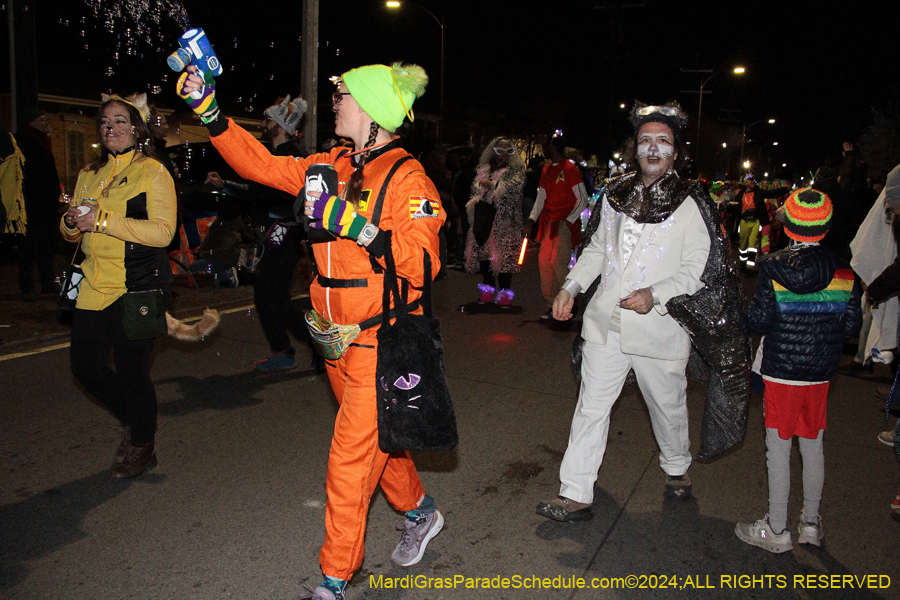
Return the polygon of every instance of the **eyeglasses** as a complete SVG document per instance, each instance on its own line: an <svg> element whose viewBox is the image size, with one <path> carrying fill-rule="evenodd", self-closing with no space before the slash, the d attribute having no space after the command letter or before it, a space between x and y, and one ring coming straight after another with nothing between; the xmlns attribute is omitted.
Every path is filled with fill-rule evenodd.
<svg viewBox="0 0 900 600"><path fill-rule="evenodd" d="M516 147L503 148L495 147L493 149L494 153L500 156L505 155L513 155L517 151Z"/></svg>
<svg viewBox="0 0 900 600"><path fill-rule="evenodd" d="M332 100L333 106L340 104L343 96L348 95L353 95L348 92L337 92L337 91L332 94Z"/></svg>
<svg viewBox="0 0 900 600"><path fill-rule="evenodd" d="M659 106L651 105L640 108L635 113L639 116L647 116L656 113L660 113L666 116L675 116L680 114L681 112L678 107L666 106Z"/></svg>

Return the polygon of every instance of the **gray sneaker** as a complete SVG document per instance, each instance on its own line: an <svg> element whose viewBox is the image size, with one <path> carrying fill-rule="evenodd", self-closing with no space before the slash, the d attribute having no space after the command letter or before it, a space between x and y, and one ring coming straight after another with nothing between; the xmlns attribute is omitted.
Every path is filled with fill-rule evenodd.
<svg viewBox="0 0 900 600"><path fill-rule="evenodd" d="M768 521L768 514L766 517L753 523L738 523L735 527L735 533L738 538L748 544L762 548L773 553L783 553L792 550L792 543L790 534L790 530L786 528L782 533L778 534L774 533Z"/></svg>
<svg viewBox="0 0 900 600"><path fill-rule="evenodd" d="M798 544L809 544L817 546L821 546L824 535L821 524L821 518L817 515L814 521L808 520L805 514L801 513L800 522L798 526L799 535Z"/></svg>
<svg viewBox="0 0 900 600"><path fill-rule="evenodd" d="M299 596L299 600L345 600L345 595L342 593L336 594L327 588L320 586L313 590L308 586L304 586L310 593Z"/></svg>
<svg viewBox="0 0 900 600"><path fill-rule="evenodd" d="M418 563L422 558L428 542L440 532L444 523L444 518L438 510L427 516L425 521L419 524L407 518L397 529L403 532L401 540L393 552L391 559L395 564L405 567Z"/></svg>

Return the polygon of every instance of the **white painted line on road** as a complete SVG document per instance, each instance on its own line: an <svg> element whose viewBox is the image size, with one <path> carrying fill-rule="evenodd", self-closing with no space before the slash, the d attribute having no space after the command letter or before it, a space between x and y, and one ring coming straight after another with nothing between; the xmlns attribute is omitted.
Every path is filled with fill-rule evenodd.
<svg viewBox="0 0 900 600"><path fill-rule="evenodd" d="M25 352L0 355L0 362L39 354L52 351L68 348L71 344L67 342L59 344L45 347ZM254 308L256 305L248 305L244 306L218 311L220 315L242 312ZM202 315L180 320L186 323L197 321L201 319ZM309 294L300 294L302 295L292 296L292 300L308 298Z"/></svg>

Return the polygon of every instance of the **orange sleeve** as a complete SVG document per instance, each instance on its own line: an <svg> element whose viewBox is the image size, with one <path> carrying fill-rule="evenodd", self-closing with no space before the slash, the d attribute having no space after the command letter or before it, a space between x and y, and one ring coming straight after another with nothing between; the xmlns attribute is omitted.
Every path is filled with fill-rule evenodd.
<svg viewBox="0 0 900 600"><path fill-rule="evenodd" d="M322 153L299 159L288 156L275 156L262 144L248 132L236 124L230 118L228 127L222 134L210 138L215 147L230 166L243 178L296 195L305 184L305 174L309 165L319 163L334 163L340 148L329 153Z"/></svg>
<svg viewBox="0 0 900 600"><path fill-rule="evenodd" d="M431 258L433 280L441 266L438 234L446 218L439 194L431 180L421 170L415 169L402 178L396 178L391 182L389 192L385 200L385 211L390 210L393 223L392 227L391 246L398 275L408 280L413 287L421 287L424 283L423 260L423 249L428 251Z"/></svg>

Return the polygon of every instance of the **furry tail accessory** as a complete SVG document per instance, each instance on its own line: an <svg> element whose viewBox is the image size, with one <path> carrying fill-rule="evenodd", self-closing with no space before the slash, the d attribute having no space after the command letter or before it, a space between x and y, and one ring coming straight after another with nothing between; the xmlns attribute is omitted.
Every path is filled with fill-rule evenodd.
<svg viewBox="0 0 900 600"><path fill-rule="evenodd" d="M195 342L201 341L218 327L220 320L220 315L215 309L205 309L202 318L198 321L189 325L174 318L167 311L166 316L168 335L174 338L182 341Z"/></svg>

